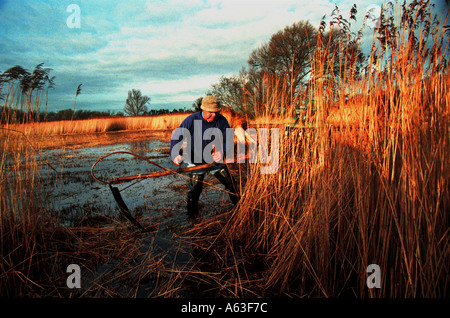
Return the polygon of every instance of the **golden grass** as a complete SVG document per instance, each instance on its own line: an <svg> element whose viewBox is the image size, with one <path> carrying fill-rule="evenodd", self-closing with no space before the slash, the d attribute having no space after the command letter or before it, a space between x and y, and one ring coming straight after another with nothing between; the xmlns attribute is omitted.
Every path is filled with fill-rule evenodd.
<svg viewBox="0 0 450 318"><path fill-rule="evenodd" d="M338 89L319 79L334 77L331 69L326 68L328 55L317 54L312 62L316 72L323 75L312 81L309 99L315 101L315 113L309 108L309 115L303 125L314 129L292 129L290 134L280 133L279 166L277 174L260 174L261 164L252 165L240 203L229 218L217 228L217 222L210 226L218 231L203 248L207 251L216 250L214 261L227 268L228 262L215 246L221 241L224 251L241 251L242 255L236 263L236 270L222 277L221 286L228 286L234 281L236 296L250 295L248 288L254 282L252 291L258 290L259 294L294 295L305 297L449 297L450 272L447 265L450 261L450 155L450 69L440 69L443 61L442 33L434 32L429 50L419 47L420 52L414 52L409 41L398 41L391 51L392 60L369 58L374 64L374 72L357 79L350 75ZM275 96L269 95L265 102L268 116L260 122L282 122L287 117L274 114L283 102L282 93ZM368 288L366 281L369 275L366 270L370 264L378 264L381 270L381 288ZM342 96L333 108L331 92L345 92L352 86L357 93L350 101ZM253 264L262 258L262 271L253 274L244 264Z"/></svg>
<svg viewBox="0 0 450 318"><path fill-rule="evenodd" d="M67 296L70 291L64 283L66 275L64 264L81 263L85 266L82 270L89 270L89 264L103 264L114 258L119 259L123 257L125 261L124 266L116 268L93 279L92 285L83 289L78 296L124 296L123 291L118 292L110 282L119 281L128 276L130 285L154 274L154 269L161 267L161 256L151 250L140 252L141 243L133 232L120 229L121 225L114 223L96 228L81 227L69 228L62 227L59 223L59 212L49 209L40 177L43 165L41 159L44 149L57 147L64 148L90 143L103 144L120 141L124 136L121 131L127 132L127 140L162 134L167 138L165 131L179 125L188 114L178 114L153 117L107 118L86 120L4 125L0 131L0 208L2 212L0 219L0 251L2 256L0 262L0 297ZM127 296L132 297L136 295L137 289L131 288ZM58 182L61 177L56 169L54 182ZM138 263L128 262L129 259L138 259L144 260ZM137 136L130 136L130 131L138 131ZM103 280L107 282L98 284ZM99 134L106 132L110 134Z"/></svg>
<svg viewBox="0 0 450 318"><path fill-rule="evenodd" d="M21 124L14 124L6 125L3 127L23 132L26 136L49 136L75 134L87 134L126 130L171 130L177 128L188 114L183 113L176 114L153 116L129 117L115 117L79 120L70 120Z"/></svg>
<svg viewBox="0 0 450 318"><path fill-rule="evenodd" d="M145 130L160 131L173 130L179 127L180 123L192 113L179 113L175 114L170 114L154 116L124 117L112 117L78 120L69 120L45 122L38 122L22 124L7 124L0 126L0 135L12 137L8 130L17 132L29 138L37 138L49 136L58 136L87 134L104 133L122 131L140 131ZM246 118L237 114L233 111L229 109L224 109L221 114L225 116L232 127L243 126L247 122Z"/></svg>

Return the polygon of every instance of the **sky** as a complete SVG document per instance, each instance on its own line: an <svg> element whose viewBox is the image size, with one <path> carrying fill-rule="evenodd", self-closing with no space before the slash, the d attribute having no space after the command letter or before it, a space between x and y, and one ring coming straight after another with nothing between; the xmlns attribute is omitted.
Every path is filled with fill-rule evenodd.
<svg viewBox="0 0 450 318"><path fill-rule="evenodd" d="M196 99L205 95L212 85L218 83L221 76L233 76L246 66L249 55L278 31L301 20L307 21L318 27L321 19L325 15L329 16L337 4L343 17L347 17L353 4L357 5L358 17L355 29L360 26L367 9L380 7L385 1L375 0L366 1L358 0L224 0L131 0L127 1L107 0L48 0L0 0L0 73L18 64L31 72L39 62L54 70L50 74L55 77L55 88L49 92L49 111L73 108L76 88L83 83L81 93L77 98L76 109L122 112L129 89L138 89L151 98L150 109L190 109ZM449 6L442 0L434 0L438 13ZM365 42L371 41L372 30L367 29Z"/></svg>

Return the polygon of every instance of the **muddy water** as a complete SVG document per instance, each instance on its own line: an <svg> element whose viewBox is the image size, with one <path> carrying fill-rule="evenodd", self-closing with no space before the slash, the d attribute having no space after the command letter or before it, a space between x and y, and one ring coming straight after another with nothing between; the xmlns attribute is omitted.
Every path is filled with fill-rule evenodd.
<svg viewBox="0 0 450 318"><path fill-rule="evenodd" d="M97 159L113 152L131 152L149 159L159 165L169 169L176 169L169 156L169 141L151 137L145 140L118 143L110 145L67 149L53 149L44 151L41 161L50 163L58 172L45 167L42 173L47 201L50 207L62 212L61 219L65 225L71 225L83 216L100 215L113 216L118 213L117 205L112 195L108 185L96 181L91 174L91 167ZM170 215L170 221L183 225L187 222L185 212L188 175L170 175L162 177L132 181L118 186L125 202L132 212L141 218L146 219L158 218L164 215ZM104 159L95 166L94 173L97 178L108 181L116 177L149 173L162 170L144 160L126 154L118 153ZM205 181L214 185L205 187L200 200L204 214L209 214L215 209L220 209L229 206L227 196L216 187L223 188L211 175L207 175Z"/></svg>
<svg viewBox="0 0 450 318"><path fill-rule="evenodd" d="M134 153L147 158L164 167L171 169L178 168L170 161L169 150L169 140L151 135L142 140L131 138L129 142L123 142L107 145L45 150L40 161L51 163L57 172L47 167L43 169L44 191L49 208L58 212L61 224L68 226L93 225L93 222L111 222L111 220L119 220L134 228L129 221L120 217L119 210L108 185L96 181L91 175L91 167L98 158L110 153L123 151ZM165 262L179 267L188 266L191 259L191 247L177 236L184 230L192 225L186 213L187 175L171 175L162 177L134 181L120 185L122 197L134 216L146 225L156 225L158 230L144 237L144 249L152 248L156 251L164 251ZM145 161L126 154L117 154L106 158L97 164L94 170L95 175L102 180L109 180L115 177L148 173L161 169ZM221 191L223 187L212 175L208 174L204 180L212 185L205 185L200 201L200 207L203 218L230 210L232 206L227 194ZM146 296L146 290L151 289L151 283L140 288L139 296ZM106 270L101 266L97 271Z"/></svg>

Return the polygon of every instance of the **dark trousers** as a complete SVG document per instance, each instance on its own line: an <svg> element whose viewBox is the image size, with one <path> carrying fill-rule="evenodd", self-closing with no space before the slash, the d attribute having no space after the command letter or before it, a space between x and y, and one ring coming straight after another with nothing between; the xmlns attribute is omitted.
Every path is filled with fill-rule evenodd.
<svg viewBox="0 0 450 318"><path fill-rule="evenodd" d="M198 201L202 191L203 187L203 181L205 176L205 172L200 174L189 174L190 177L188 186L187 207L188 215L193 216L198 215ZM225 187L225 191L229 192L229 196L234 205L238 204L239 198L239 191L234 179L230 173L226 166L213 174Z"/></svg>

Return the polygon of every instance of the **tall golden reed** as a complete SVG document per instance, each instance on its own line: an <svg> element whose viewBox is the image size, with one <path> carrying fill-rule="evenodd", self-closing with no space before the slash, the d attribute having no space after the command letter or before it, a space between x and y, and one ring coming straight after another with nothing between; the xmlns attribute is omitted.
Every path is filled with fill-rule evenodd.
<svg viewBox="0 0 450 318"><path fill-rule="evenodd" d="M1 212L0 223L0 276L1 296L33 295L35 291L43 289L38 280L48 264L44 262L46 251L46 245L43 238L43 228L39 226L40 222L45 222L43 218L43 204L40 194L39 166L37 160L39 153L35 153L36 149L25 149L6 133L2 135L1 141L0 176L0 208Z"/></svg>
<svg viewBox="0 0 450 318"><path fill-rule="evenodd" d="M447 22L441 21L423 46L414 46L408 29L399 28L399 36L386 34L394 44L383 51L380 41L375 38L369 62L374 68L358 77L353 76L351 66L346 77L336 89L333 82L322 79L335 77L325 60L331 55L317 52L311 60L315 74L321 74L312 79L309 102L314 101L315 113L311 104L304 128L314 126L314 129L292 129L290 134L281 133L278 173L261 175L258 163L252 167L240 204L220 233L226 242L234 242L245 248L248 257L264 255L265 265L263 290L317 297L337 297L347 295L358 297L448 297L450 280L449 264L450 188L450 94L449 68L442 68L448 48L441 27ZM380 288L369 288L367 284L369 264L380 265ZM268 108L279 109L281 99L272 95L267 100ZM420 24L417 43L423 43L425 24ZM342 92L348 92L350 87L354 91L353 98L347 100ZM334 98L329 92L338 92L338 103L332 107ZM412 18L417 19L418 14L412 11Z"/></svg>

